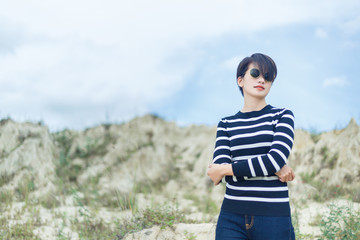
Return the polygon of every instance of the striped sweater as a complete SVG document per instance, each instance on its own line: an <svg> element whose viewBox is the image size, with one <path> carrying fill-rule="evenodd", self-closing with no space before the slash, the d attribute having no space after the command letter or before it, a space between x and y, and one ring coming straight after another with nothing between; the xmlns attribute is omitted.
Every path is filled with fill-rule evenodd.
<svg viewBox="0 0 360 240"><path fill-rule="evenodd" d="M239 112L235 115L223 118L218 124L216 142L213 158L213 163L220 164L232 164L234 176L225 176L226 188L226 192L222 206L222 210L243 214L253 215L276 216L290 216L290 208L287 183L281 182L275 174L278 171L286 164L293 145L294 135L294 115L290 110L282 108L276 108L270 105L268 105L261 110L243 113Z"/></svg>

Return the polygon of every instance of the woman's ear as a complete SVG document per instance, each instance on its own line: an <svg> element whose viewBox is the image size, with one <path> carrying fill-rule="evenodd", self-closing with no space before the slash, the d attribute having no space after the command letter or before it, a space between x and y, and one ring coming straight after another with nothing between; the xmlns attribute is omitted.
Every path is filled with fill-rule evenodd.
<svg viewBox="0 0 360 240"><path fill-rule="evenodd" d="M238 86L243 87L243 79L240 75L237 80Z"/></svg>

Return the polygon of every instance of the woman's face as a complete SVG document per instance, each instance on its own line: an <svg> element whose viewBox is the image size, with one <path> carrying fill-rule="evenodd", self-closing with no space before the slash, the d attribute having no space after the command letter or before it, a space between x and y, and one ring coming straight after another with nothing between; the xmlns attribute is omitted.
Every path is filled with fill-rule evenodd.
<svg viewBox="0 0 360 240"><path fill-rule="evenodd" d="M243 88L244 97L250 96L253 97L261 99L266 97L269 92L272 85L272 81L266 81L262 75L257 72L258 68L255 64L251 63L248 68L248 69L245 74L244 77L239 77L238 80L238 85Z"/></svg>

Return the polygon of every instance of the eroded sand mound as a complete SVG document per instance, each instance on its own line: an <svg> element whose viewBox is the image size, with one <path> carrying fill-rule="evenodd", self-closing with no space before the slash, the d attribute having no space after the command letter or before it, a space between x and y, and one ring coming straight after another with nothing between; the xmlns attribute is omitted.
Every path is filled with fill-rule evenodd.
<svg viewBox="0 0 360 240"><path fill-rule="evenodd" d="M14 203L1 206L5 216L17 204L31 201L32 207L39 203L49 209L50 215L46 221L51 223L51 218L60 219L53 213L56 209L65 208L72 209L85 206L96 209L102 208L119 216L130 209L156 205L163 205L175 200L179 208L185 210L192 219L214 221L223 197L224 186L214 187L206 175L207 167L211 161L215 141L216 127L200 126L195 125L182 127L152 115L147 115L122 124L101 125L81 131L66 130L51 134L46 126L32 123L18 123L8 119L0 121L0 192L13 194L5 199ZM288 164L294 168L297 176L295 181L290 183L290 194L293 201L293 211L296 207L300 212L312 201L324 202L339 195L360 202L360 129L353 118L346 128L314 135L302 130L296 130L293 150ZM196 239L212 239L205 237L213 231L213 223L202 225L178 225L173 229L167 229L164 234L155 228L127 236L127 239L146 239L140 237L167 234L181 238L186 237L185 230L189 236L196 235ZM96 210L93 216L110 220L106 214L102 216L96 214ZM53 228L53 233L57 233L56 224L47 224ZM45 220L39 228L46 226Z"/></svg>

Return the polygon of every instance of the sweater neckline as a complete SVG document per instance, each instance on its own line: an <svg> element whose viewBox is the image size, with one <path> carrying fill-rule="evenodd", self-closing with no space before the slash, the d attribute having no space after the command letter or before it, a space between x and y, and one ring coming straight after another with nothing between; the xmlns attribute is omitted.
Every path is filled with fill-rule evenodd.
<svg viewBox="0 0 360 240"><path fill-rule="evenodd" d="M248 116L255 116L260 115L266 112L272 108L273 107L269 104L268 103L265 107L260 110L253 111L247 112L241 112L241 109L238 113L239 115Z"/></svg>

